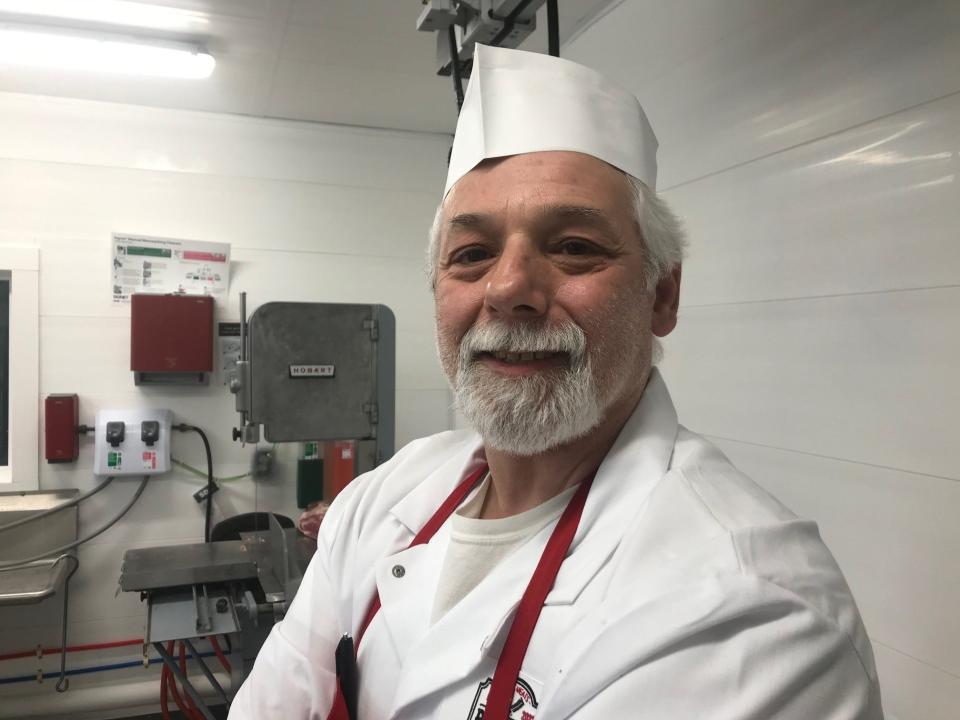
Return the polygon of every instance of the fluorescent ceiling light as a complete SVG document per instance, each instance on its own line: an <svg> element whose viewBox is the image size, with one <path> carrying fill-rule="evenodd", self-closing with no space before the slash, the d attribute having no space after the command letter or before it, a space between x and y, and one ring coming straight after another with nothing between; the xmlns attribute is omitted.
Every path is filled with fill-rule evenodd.
<svg viewBox="0 0 960 720"><path fill-rule="evenodd" d="M80 20L122 26L189 32L204 31L209 24L207 15L200 12L124 0L0 0L0 12L31 16Z"/></svg>
<svg viewBox="0 0 960 720"><path fill-rule="evenodd" d="M128 75L201 79L209 77L215 66L214 58L198 46L177 42L141 40L132 36L67 32L59 30L0 25L0 63L38 67L100 72Z"/></svg>

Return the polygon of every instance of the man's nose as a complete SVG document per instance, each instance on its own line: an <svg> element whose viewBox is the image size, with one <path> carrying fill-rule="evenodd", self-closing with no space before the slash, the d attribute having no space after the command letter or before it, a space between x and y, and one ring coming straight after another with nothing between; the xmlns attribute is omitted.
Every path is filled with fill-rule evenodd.
<svg viewBox="0 0 960 720"><path fill-rule="evenodd" d="M487 276L488 282L485 294L486 304L490 311L504 318L531 319L544 315L547 310L548 303L547 282L548 269L543 266L542 259L527 239L513 238L506 243L492 271Z"/></svg>

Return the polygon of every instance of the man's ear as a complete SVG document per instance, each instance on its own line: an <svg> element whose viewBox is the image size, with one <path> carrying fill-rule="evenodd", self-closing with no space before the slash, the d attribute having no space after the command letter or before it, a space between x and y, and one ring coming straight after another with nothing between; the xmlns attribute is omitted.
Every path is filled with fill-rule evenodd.
<svg viewBox="0 0 960 720"><path fill-rule="evenodd" d="M655 292L651 321L651 328L654 335L658 337L665 337L676 327L680 293L681 275L681 266L677 265L666 275L659 280Z"/></svg>

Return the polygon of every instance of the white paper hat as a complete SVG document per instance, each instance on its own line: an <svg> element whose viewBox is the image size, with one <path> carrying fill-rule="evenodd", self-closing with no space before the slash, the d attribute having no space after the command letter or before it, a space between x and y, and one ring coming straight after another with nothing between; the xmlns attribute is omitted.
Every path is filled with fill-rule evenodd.
<svg viewBox="0 0 960 720"><path fill-rule="evenodd" d="M456 129L444 195L457 181L485 159L539 151L560 150L578 151L603 160L655 189L657 139L637 98L631 93L611 84L595 71L573 62L543 54L477 44L473 68Z"/></svg>

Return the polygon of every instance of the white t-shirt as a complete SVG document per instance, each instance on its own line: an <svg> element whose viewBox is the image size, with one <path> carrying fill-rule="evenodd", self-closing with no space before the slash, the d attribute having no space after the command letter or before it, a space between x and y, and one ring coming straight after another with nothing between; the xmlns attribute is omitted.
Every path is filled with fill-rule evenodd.
<svg viewBox="0 0 960 720"><path fill-rule="evenodd" d="M503 559L546 526L560 517L576 490L575 485L538 506L516 515L497 519L478 519L490 484L489 472L472 498L452 515L450 539L441 571L431 617L431 624L435 623L484 579Z"/></svg>

